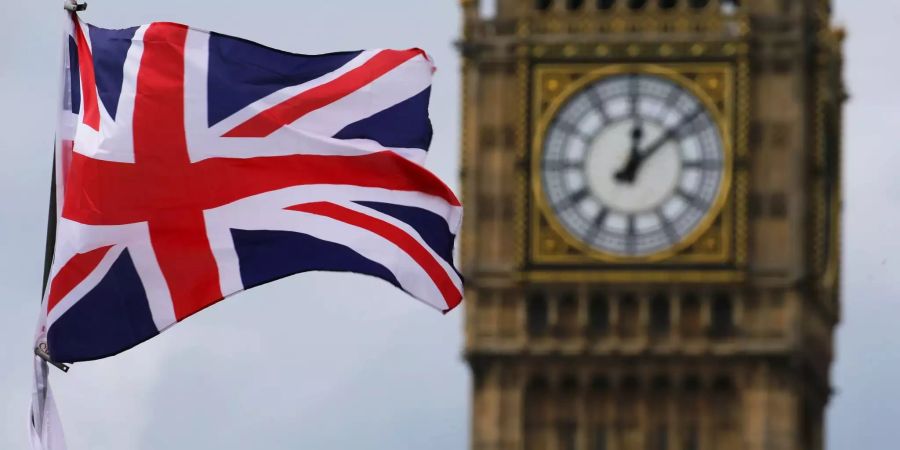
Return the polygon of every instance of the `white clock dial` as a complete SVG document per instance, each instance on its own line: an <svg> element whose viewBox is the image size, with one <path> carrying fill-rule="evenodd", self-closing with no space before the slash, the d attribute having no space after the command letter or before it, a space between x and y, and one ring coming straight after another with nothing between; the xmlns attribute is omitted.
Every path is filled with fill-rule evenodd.
<svg viewBox="0 0 900 450"><path fill-rule="evenodd" d="M680 243L700 226L715 204L724 183L725 155L720 134L709 111L693 94L672 81L656 75L633 74L609 77L594 83L575 95L562 106L548 130L544 144L541 166L544 193L558 220L571 234L597 250L614 255L637 257L661 252Z"/></svg>

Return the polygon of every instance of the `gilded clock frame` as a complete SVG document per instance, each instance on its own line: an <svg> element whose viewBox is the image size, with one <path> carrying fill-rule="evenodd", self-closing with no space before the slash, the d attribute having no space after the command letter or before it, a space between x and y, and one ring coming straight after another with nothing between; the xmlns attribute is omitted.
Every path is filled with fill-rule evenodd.
<svg viewBox="0 0 900 450"><path fill-rule="evenodd" d="M747 46L743 43L728 42L703 48L704 56L718 57L702 62L688 62L677 58L680 48L673 52L673 60L630 61L627 56L601 67L601 62L568 62L557 59L542 61L544 56L553 57L557 53L564 58L582 53L580 49L528 48L519 50L518 76L523 99L528 99L529 112L521 118L522 159L527 161L528 173L521 171L517 181L519 196L523 201L517 205L517 214L523 226L517 228L524 244L519 255L523 280L535 280L619 282L665 282L683 280L687 282L738 282L744 279L747 250L748 175L746 160L749 135L749 66L746 58ZM655 73L673 80L696 95L710 111L719 130L730 167L727 183L720 192L716 207L707 217L712 224L703 224L675 248L663 253L640 257L628 257L605 254L582 243L557 222L545 200L539 172L539 160L548 126L556 110L583 87L604 77L637 71ZM688 77L705 73L716 73L724 82L717 97ZM541 251L541 240L550 237L568 248L554 255ZM698 254L687 251L712 238L716 251ZM567 83L547 92L547 74L556 74ZM604 47L603 56L614 57L618 50ZM697 56L698 50L695 46L684 49L692 56ZM622 48L623 55L632 57L639 53ZM601 273L585 266L607 266ZM715 229L716 236L709 235Z"/></svg>
<svg viewBox="0 0 900 450"><path fill-rule="evenodd" d="M551 67L541 66L536 69L534 80L534 111L541 111L533 115L535 133L532 140L531 169L532 197L536 206L532 214L532 230L539 230L542 217L565 242L588 256L602 261L632 264L663 261L671 258L703 237L718 218L731 194L733 166L733 147L730 116L733 116L733 72L718 66L701 67L695 64L690 66L690 71L696 73L708 72L709 78L723 94L721 100L723 111L700 83L692 81L683 76L679 68L657 64L638 63L603 66L582 74L578 73L579 67L555 66ZM678 242L663 250L648 255L628 256L608 253L593 247L574 236L560 223L548 201L542 185L540 163L547 132L552 122L564 105L589 85L607 78L630 73L653 75L666 79L694 95L708 111L715 124L723 146L723 176L716 198L704 216L694 229ZM694 254L682 259L694 262L720 261L730 253L731 241L727 236L720 236L731 228L730 215L726 214L720 219L728 224L719 228L719 251L711 254ZM540 239L547 237L533 233L532 250L542 250ZM576 75L580 77L559 90L559 79ZM542 104L549 100L549 104L541 110Z"/></svg>

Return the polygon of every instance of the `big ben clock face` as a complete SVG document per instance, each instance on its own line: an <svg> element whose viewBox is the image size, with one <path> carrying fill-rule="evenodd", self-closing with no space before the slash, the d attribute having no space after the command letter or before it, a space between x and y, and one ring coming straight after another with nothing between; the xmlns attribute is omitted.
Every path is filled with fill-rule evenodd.
<svg viewBox="0 0 900 450"><path fill-rule="evenodd" d="M726 156L720 132L711 112L691 92L675 82L658 75L632 74L611 76L594 82L575 94L561 106L546 132L540 164L541 176L545 197L559 224L582 243L603 254L625 257L642 257L666 252L686 242L707 224L725 184Z"/></svg>

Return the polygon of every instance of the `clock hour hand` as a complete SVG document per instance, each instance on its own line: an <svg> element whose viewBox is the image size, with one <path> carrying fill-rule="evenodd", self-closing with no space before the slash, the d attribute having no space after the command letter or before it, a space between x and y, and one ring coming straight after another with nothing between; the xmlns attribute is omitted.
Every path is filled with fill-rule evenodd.
<svg viewBox="0 0 900 450"><path fill-rule="evenodd" d="M640 144L643 137L643 126L641 120L636 120L631 137L631 148L628 159L624 167L615 174L616 181L632 183L635 179L636 173L641 161L640 150Z"/></svg>

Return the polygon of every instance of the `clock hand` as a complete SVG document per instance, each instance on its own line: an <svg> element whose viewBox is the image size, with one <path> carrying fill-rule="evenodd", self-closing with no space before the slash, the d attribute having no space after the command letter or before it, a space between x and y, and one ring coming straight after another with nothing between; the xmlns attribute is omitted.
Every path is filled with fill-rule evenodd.
<svg viewBox="0 0 900 450"><path fill-rule="evenodd" d="M669 128L659 137L639 153L638 170L641 164L641 163L651 156L657 151L667 142L671 139L685 126L689 124L700 115L704 111L698 106L693 112L686 116L674 126Z"/></svg>
<svg viewBox="0 0 900 450"><path fill-rule="evenodd" d="M615 175L616 181L632 183L633 182L641 159L640 154L640 144L643 137L643 124L640 119L636 119L631 136L631 147L628 160L623 168L618 171Z"/></svg>

